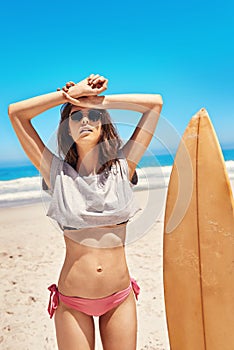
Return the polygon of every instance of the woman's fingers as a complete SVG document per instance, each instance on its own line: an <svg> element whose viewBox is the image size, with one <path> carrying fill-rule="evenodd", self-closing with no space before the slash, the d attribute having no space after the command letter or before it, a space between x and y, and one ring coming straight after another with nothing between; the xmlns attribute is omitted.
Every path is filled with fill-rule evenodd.
<svg viewBox="0 0 234 350"><path fill-rule="evenodd" d="M103 81L105 82L100 82L96 84L94 84L92 88L97 90L97 93L100 93L106 90L107 89L107 85L108 81Z"/></svg>
<svg viewBox="0 0 234 350"><path fill-rule="evenodd" d="M91 74L88 78L88 83L89 85L93 84L94 80L99 78L101 76L99 74L93 75L95 74Z"/></svg>
<svg viewBox="0 0 234 350"><path fill-rule="evenodd" d="M107 85L108 81L109 80L102 76L101 76L98 74L91 74L88 78L84 79L83 84L87 84L90 86L91 90L92 91L87 90L87 94L99 94L107 89ZM69 96L68 93L70 88L73 86L77 85L72 81L68 81L65 86L62 87L62 89L58 88L57 91L61 91L61 90ZM76 101L76 103L78 102L70 97L70 102L75 103Z"/></svg>
<svg viewBox="0 0 234 350"><path fill-rule="evenodd" d="M100 79L102 80L95 81L94 85L98 88L104 87L107 88L107 86L108 80L106 79Z"/></svg>
<svg viewBox="0 0 234 350"><path fill-rule="evenodd" d="M66 83L66 87L68 88L75 85L75 83L71 81Z"/></svg>
<svg viewBox="0 0 234 350"><path fill-rule="evenodd" d="M102 76L100 76L92 80L93 84L97 84L99 82L104 82L105 78Z"/></svg>
<svg viewBox="0 0 234 350"><path fill-rule="evenodd" d="M105 83L105 88L107 88L107 86L108 80L102 76L100 76L96 78L90 80L89 85L93 88L91 89L97 88L101 88Z"/></svg>
<svg viewBox="0 0 234 350"><path fill-rule="evenodd" d="M106 90L107 88L108 79L98 74L90 74L90 76L88 78L84 79L81 83L89 85L89 86L91 89L91 91L87 90L87 94L97 94L97 95ZM73 81L69 81L61 88L63 89L58 88L57 91L63 90L67 95L69 93L69 89L74 86L77 85ZM72 100L69 101L75 103L75 101L74 100L70 101ZM84 84L84 88L85 90L85 86Z"/></svg>
<svg viewBox="0 0 234 350"><path fill-rule="evenodd" d="M100 76L101 75L97 74L93 76L92 79L93 80L94 80L100 77Z"/></svg>
<svg viewBox="0 0 234 350"><path fill-rule="evenodd" d="M68 81L70 82L67 82L65 86L64 85L63 89L66 93L69 89L71 87L75 85L77 85L72 81Z"/></svg>
<svg viewBox="0 0 234 350"><path fill-rule="evenodd" d="M58 88L57 87L57 91L61 91L62 90L66 92L68 91L70 87L76 85L73 81L68 81L70 82L67 82L65 86L62 87L62 89Z"/></svg>
<svg viewBox="0 0 234 350"><path fill-rule="evenodd" d="M103 85L99 88L97 88L97 87L93 89L93 93L98 95L99 94L106 90L107 88L107 87Z"/></svg>
<svg viewBox="0 0 234 350"><path fill-rule="evenodd" d="M97 88L100 94L100 89L103 88L103 91L107 89L107 85L108 81L105 77L101 76L98 74L92 74L87 78L88 84L89 85L90 85L93 90Z"/></svg>

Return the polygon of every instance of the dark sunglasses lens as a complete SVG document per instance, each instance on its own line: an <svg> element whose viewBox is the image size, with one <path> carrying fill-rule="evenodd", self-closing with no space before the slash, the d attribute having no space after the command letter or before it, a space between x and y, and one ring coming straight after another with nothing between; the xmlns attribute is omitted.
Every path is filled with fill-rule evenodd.
<svg viewBox="0 0 234 350"><path fill-rule="evenodd" d="M97 120L101 119L102 113L99 111L95 110L91 110L89 113L89 119L93 121L99 121Z"/></svg>
<svg viewBox="0 0 234 350"><path fill-rule="evenodd" d="M81 111L77 111L71 114L71 119L74 121L80 121L81 120L83 115Z"/></svg>

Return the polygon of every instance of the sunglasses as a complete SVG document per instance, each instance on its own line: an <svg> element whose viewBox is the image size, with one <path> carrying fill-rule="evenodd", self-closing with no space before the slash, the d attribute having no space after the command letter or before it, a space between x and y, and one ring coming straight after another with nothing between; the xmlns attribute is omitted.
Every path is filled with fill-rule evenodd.
<svg viewBox="0 0 234 350"><path fill-rule="evenodd" d="M89 120L95 122L101 119L103 112L98 110L91 110L88 112L88 116ZM76 111L70 114L69 117L74 121L81 121L82 117L83 119L83 115L82 111L78 110L80 111Z"/></svg>

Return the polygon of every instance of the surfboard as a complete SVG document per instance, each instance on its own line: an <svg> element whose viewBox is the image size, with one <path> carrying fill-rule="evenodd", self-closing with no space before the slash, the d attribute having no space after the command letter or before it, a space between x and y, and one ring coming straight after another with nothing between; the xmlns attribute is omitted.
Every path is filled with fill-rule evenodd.
<svg viewBox="0 0 234 350"><path fill-rule="evenodd" d="M165 308L171 350L229 350L234 349L234 204L232 191L221 149L213 126L206 110L203 108L191 119L184 133L177 151L170 178L167 196L164 222L163 269Z"/></svg>

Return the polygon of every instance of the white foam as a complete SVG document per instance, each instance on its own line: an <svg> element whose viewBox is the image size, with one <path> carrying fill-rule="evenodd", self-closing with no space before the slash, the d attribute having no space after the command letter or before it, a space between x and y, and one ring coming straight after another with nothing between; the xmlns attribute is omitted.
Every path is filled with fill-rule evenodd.
<svg viewBox="0 0 234 350"><path fill-rule="evenodd" d="M33 201L41 199L41 178L38 176L35 177L28 177L5 181L0 181L0 207L9 206L10 204L14 205L18 202L22 202L28 201L29 203Z"/></svg>
<svg viewBox="0 0 234 350"><path fill-rule="evenodd" d="M226 163L226 166L227 170L230 180L234 180L234 161L232 160L224 162Z"/></svg>

